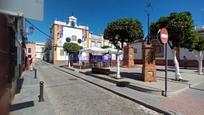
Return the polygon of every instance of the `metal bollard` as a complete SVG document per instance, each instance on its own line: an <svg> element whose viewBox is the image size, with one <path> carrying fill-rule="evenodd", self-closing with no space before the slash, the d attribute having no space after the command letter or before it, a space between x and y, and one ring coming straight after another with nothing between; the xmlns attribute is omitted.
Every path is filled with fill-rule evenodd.
<svg viewBox="0 0 204 115"><path fill-rule="evenodd" d="M39 98L39 102L43 102L44 100L43 94L44 82L42 81L40 81L40 95L38 96Z"/></svg>
<svg viewBox="0 0 204 115"><path fill-rule="evenodd" d="M166 97L165 92L163 89L161 92L161 95Z"/></svg>
<svg viewBox="0 0 204 115"><path fill-rule="evenodd" d="M189 84L189 88L191 88L191 84Z"/></svg>
<svg viewBox="0 0 204 115"><path fill-rule="evenodd" d="M38 69L34 68L34 77L36 80L37 76L37 70Z"/></svg>

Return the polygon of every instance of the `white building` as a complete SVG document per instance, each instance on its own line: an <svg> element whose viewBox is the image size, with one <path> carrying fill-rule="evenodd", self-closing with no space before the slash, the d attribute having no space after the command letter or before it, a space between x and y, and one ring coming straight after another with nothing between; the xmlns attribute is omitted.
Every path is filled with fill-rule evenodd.
<svg viewBox="0 0 204 115"><path fill-rule="evenodd" d="M68 57L66 53L63 49L63 45L65 42L69 42L76 43L84 48L97 47L102 47L104 42L103 36L99 36L97 35L91 34L88 27L86 26L78 25L77 20L78 19L73 16L70 16L68 20L68 22L59 21L55 20L51 28L50 27L51 36L52 36L50 45L52 45L52 46L46 53L47 57L49 61L55 64L66 64L68 59ZM85 53L82 53L82 56L84 60L89 60L89 54ZM74 55L75 60L76 59L78 58L77 55Z"/></svg>
<svg viewBox="0 0 204 115"><path fill-rule="evenodd" d="M194 67L198 67L198 62L194 53L188 49L181 48L177 48L177 58L178 60L180 65L182 66L186 65L184 63L184 56L188 59L188 63L187 66ZM159 40L154 40L153 43L152 43L155 49L155 54L156 64L159 65L164 65L165 63L165 55L164 57L165 52L164 45L160 44ZM142 64L143 59L142 54L142 43L135 43L130 45L134 48L134 55L135 63L140 64ZM167 58L168 60L168 64L170 65L174 65L173 58L173 54L171 49L168 44L167 46L168 46L167 52L168 56ZM202 35L204 35L204 28L200 27L202 28L196 28L196 32L197 31ZM193 52L197 53L196 51Z"/></svg>
<svg viewBox="0 0 204 115"><path fill-rule="evenodd" d="M45 47L45 43L43 42L37 42L35 43L36 45L36 59L39 60L43 60L44 53Z"/></svg>

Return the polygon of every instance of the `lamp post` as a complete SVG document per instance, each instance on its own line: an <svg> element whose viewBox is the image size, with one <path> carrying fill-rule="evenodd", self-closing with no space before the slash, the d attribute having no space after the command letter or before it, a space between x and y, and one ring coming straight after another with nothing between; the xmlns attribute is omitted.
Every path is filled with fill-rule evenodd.
<svg viewBox="0 0 204 115"><path fill-rule="evenodd" d="M202 8L201 11L201 15L202 19L201 21L202 23L201 25L203 28L204 24L204 8Z"/></svg>
<svg viewBox="0 0 204 115"><path fill-rule="evenodd" d="M147 27L148 25L148 34L146 38L147 40L147 44L150 44L151 40L150 33L150 16L152 9L151 0L148 0L146 4L146 10L145 10L147 14L148 20L147 19L148 23Z"/></svg>

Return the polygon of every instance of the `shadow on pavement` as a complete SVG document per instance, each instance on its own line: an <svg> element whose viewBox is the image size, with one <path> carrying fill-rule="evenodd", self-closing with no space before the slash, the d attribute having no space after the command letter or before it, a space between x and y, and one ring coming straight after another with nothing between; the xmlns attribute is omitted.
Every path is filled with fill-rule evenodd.
<svg viewBox="0 0 204 115"><path fill-rule="evenodd" d="M156 69L156 71L164 71L165 73L165 69ZM174 72L176 71L172 69L168 69L169 72Z"/></svg>
<svg viewBox="0 0 204 115"><path fill-rule="evenodd" d="M204 89L196 88L190 87L190 89L202 91L204 91Z"/></svg>
<svg viewBox="0 0 204 115"><path fill-rule="evenodd" d="M17 81L16 92L15 93L17 94L21 92L19 91L21 91L24 80L23 78L21 78L17 79Z"/></svg>
<svg viewBox="0 0 204 115"><path fill-rule="evenodd" d="M137 80L141 81L142 79L142 73L138 73L134 72L136 73L130 72L132 73L126 72L121 72L120 75L121 73L121 77L125 78L134 79L132 80Z"/></svg>
<svg viewBox="0 0 204 115"><path fill-rule="evenodd" d="M34 102L32 101L27 101L29 102L25 102L11 105L10 108L10 112L22 109L30 107L33 107L34 106Z"/></svg>

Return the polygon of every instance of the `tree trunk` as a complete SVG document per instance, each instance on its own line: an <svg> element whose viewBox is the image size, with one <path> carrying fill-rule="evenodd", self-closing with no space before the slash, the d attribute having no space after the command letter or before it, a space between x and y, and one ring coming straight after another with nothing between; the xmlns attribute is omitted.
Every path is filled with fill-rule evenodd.
<svg viewBox="0 0 204 115"><path fill-rule="evenodd" d="M177 80L182 79L179 69L179 65L176 55L176 49L172 49L173 57L175 68L175 79Z"/></svg>
<svg viewBox="0 0 204 115"><path fill-rule="evenodd" d="M201 51L199 51L198 62L198 67L199 65L198 70L199 74L203 74L202 69L202 64L203 56L203 52Z"/></svg>
<svg viewBox="0 0 204 115"><path fill-rule="evenodd" d="M202 69L202 64L203 56L203 52L202 51L198 51L198 54L196 51L196 54L193 50L193 53L195 56L198 62L198 74L203 74Z"/></svg>
<svg viewBox="0 0 204 115"><path fill-rule="evenodd" d="M118 48L117 55L117 72L116 77L117 79L121 78L120 75L120 61L119 54L119 50Z"/></svg>
<svg viewBox="0 0 204 115"><path fill-rule="evenodd" d="M68 66L70 69L70 57L69 53L67 53L68 55Z"/></svg>

